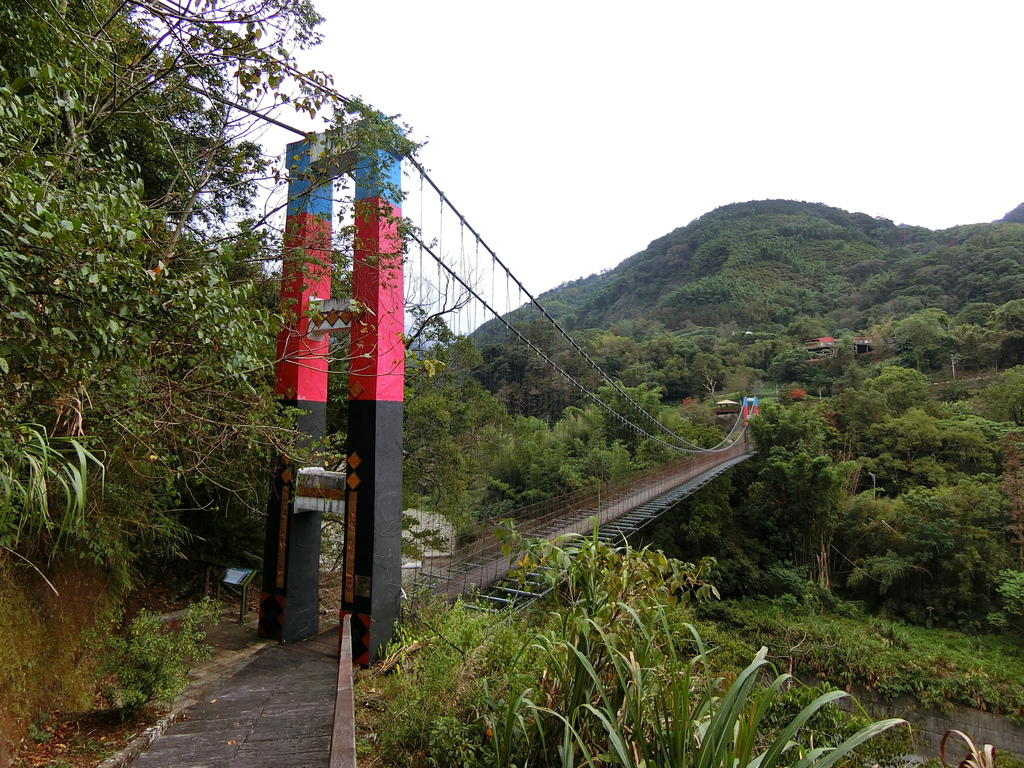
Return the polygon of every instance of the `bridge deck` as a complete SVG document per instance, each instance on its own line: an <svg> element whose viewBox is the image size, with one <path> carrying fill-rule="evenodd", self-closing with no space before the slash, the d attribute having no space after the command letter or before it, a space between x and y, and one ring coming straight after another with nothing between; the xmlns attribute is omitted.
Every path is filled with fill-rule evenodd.
<svg viewBox="0 0 1024 768"><path fill-rule="evenodd" d="M234 676L217 684L180 720L132 762L134 768L250 768L255 765L272 765L276 768L328 768L338 674L337 649L338 631L335 627L303 643L271 645L258 651L249 664Z"/></svg>
<svg viewBox="0 0 1024 768"><path fill-rule="evenodd" d="M519 530L524 536L552 540L567 534L591 534L596 519L600 530L599 537L603 540L618 543L656 518L714 478L752 455L745 450L723 457L718 464L683 467L675 474L659 478L656 485L630 488L592 504L572 509L551 519L519 525ZM433 592L451 597L485 588L505 578L510 570L510 558L501 552L500 544L495 540L471 560L452 563L447 574L432 585Z"/></svg>

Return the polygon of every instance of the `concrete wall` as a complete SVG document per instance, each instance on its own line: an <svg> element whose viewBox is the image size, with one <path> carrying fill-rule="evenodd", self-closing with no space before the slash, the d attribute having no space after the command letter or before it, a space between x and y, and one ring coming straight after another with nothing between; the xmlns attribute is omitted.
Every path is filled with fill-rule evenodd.
<svg viewBox="0 0 1024 768"><path fill-rule="evenodd" d="M1009 754L1024 760L1024 725L1013 723L1006 717L969 708L956 707L947 712L926 707L910 696L901 696L894 700L887 700L873 692L862 690L852 690L852 695L857 698L866 711L874 718L900 717L905 719L911 724L915 745L915 754L922 758L938 758L941 739L948 730L959 730L968 735L979 749L985 744L993 744L997 753L997 762L999 754ZM951 737L947 744L947 762L953 765L959 764L966 750L961 739ZM805 681L815 686L819 681Z"/></svg>
<svg viewBox="0 0 1024 768"><path fill-rule="evenodd" d="M910 722L914 735L916 754L922 757L938 757L940 744L943 734L950 730L960 730L969 736L979 749L985 744L994 745L998 753L1007 753L1024 760L1024 726L1010 722L1006 717L973 709L958 707L951 710L948 714L942 711L925 707L909 696L900 697L894 701L888 702L873 694L863 692L858 697L866 709L877 717L902 717ZM947 761L953 764L958 763L963 754L962 740L952 738L947 744Z"/></svg>

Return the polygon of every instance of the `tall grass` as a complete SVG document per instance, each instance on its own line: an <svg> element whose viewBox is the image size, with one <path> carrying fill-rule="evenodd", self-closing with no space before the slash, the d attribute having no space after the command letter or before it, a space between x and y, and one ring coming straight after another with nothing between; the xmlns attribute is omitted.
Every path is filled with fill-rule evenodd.
<svg viewBox="0 0 1024 768"><path fill-rule="evenodd" d="M611 548L593 536L556 543L512 541L523 578L532 567L549 576L553 588L545 613L517 614L474 611L460 601L453 606L425 606L404 621L393 656L398 674L364 680L365 711L377 709L382 713L361 727L375 734L372 763L381 766L457 766L461 768L574 768L618 765L627 768L825 768L848 759L850 766L889 762L906 751L910 739L869 741L904 721L850 718L834 705L847 694L829 689L808 689L772 668L763 649L733 665L735 653L724 668L691 623L695 613L686 600L710 599L715 589L704 580L711 564L674 563L655 551Z"/></svg>
<svg viewBox="0 0 1024 768"><path fill-rule="evenodd" d="M48 539L51 553L57 551L66 540L84 531L89 469L91 465L103 472L102 462L74 438L51 437L40 427L32 425L17 425L4 434L0 434L0 547L12 551L27 540Z"/></svg>
<svg viewBox="0 0 1024 768"><path fill-rule="evenodd" d="M679 647L673 638L673 627L664 607L656 604L643 613L623 604L626 627L609 628L590 618L574 638L546 636L532 646L546 657L546 674L536 697L527 692L507 703L496 703L488 717L495 766L557 765L564 768L613 764L633 768L771 768L783 764L796 768L829 768L868 740L905 721L892 719L870 724L833 743L811 746L810 739L800 742L800 732L816 714L848 695L835 689L819 695L782 726L765 727L765 716L782 703L791 676L774 673L763 648L731 683L710 674L706 649L692 625L689 647Z"/></svg>

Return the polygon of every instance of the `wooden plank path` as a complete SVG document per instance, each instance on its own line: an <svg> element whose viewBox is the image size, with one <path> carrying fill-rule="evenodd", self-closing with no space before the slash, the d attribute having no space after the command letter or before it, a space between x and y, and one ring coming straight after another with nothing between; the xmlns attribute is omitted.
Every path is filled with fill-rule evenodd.
<svg viewBox="0 0 1024 768"><path fill-rule="evenodd" d="M330 746L338 682L338 628L334 627L303 643L271 645L257 652L250 663L235 675L214 685L206 695L132 763L134 768L250 768L255 765L271 765L277 768L327 768L330 764Z"/></svg>

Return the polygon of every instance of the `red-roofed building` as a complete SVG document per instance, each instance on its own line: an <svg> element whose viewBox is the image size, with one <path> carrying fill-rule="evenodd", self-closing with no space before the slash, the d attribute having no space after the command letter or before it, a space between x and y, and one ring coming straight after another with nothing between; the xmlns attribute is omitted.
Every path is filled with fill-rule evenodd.
<svg viewBox="0 0 1024 768"><path fill-rule="evenodd" d="M808 352L820 356L827 356L832 354L837 340L833 337L827 336L808 340L805 342Z"/></svg>

